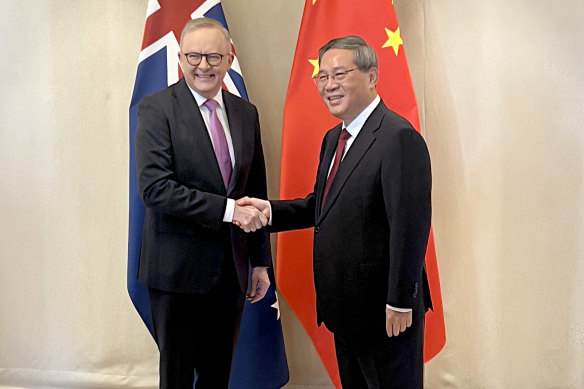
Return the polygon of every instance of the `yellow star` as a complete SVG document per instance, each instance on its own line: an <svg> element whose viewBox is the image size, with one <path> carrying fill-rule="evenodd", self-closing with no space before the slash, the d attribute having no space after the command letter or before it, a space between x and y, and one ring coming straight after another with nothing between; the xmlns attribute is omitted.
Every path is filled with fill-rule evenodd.
<svg viewBox="0 0 584 389"><path fill-rule="evenodd" d="M314 69L311 78L317 75L319 71L319 63L318 59L308 59L309 63L314 66Z"/></svg>
<svg viewBox="0 0 584 389"><path fill-rule="evenodd" d="M315 4L317 0L313 0L312 4L314 5ZM393 1L394 0L392 0L392 1Z"/></svg>
<svg viewBox="0 0 584 389"><path fill-rule="evenodd" d="M398 55L399 47L401 45L403 45L403 41L400 34L400 29L399 26L395 32L394 32L386 28L385 29L386 32L388 36L388 40L386 41L382 47L383 48L389 47L391 46L392 47L394 51L396 56Z"/></svg>

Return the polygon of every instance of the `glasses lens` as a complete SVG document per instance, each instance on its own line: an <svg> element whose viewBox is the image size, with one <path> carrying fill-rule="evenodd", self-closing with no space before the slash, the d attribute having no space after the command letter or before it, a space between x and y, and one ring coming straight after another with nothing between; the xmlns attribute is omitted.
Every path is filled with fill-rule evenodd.
<svg viewBox="0 0 584 389"><path fill-rule="evenodd" d="M336 82L341 82L345 80L347 76L348 72L346 71L342 71L334 74L334 80L338 81Z"/></svg>
<svg viewBox="0 0 584 389"><path fill-rule="evenodd" d="M222 56L220 54L216 54L214 53L212 54L207 54L207 60L210 65L214 66L218 65L221 61L222 60Z"/></svg>
<svg viewBox="0 0 584 389"><path fill-rule="evenodd" d="M313 79L315 83L319 86L321 86L326 85L328 78L328 76L323 74L322 74L315 76Z"/></svg>
<svg viewBox="0 0 584 389"><path fill-rule="evenodd" d="M194 66L198 65L201 61L202 57L200 54L194 53L189 53L187 56L187 60L189 63L190 64Z"/></svg>

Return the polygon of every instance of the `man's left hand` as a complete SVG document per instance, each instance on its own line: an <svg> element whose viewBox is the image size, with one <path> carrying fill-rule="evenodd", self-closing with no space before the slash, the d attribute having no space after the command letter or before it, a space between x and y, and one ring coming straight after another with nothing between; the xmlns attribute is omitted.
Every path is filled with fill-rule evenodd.
<svg viewBox="0 0 584 389"><path fill-rule="evenodd" d="M270 286L270 282L266 267L256 267L252 270L250 291L247 295L247 300L253 303L261 300L265 296L269 286Z"/></svg>
<svg viewBox="0 0 584 389"><path fill-rule="evenodd" d="M398 312L386 307L386 329L388 337L397 336L411 326L412 322L412 311L406 312Z"/></svg>

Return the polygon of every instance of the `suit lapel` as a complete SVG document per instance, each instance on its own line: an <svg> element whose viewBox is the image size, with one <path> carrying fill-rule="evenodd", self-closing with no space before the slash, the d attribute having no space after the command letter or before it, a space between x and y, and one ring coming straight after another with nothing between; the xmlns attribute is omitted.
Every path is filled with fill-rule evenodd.
<svg viewBox="0 0 584 389"><path fill-rule="evenodd" d="M227 115L234 153L235 162L227 192L228 196L234 188L235 184L237 181L238 177L241 173L243 153L243 130L240 118L241 116L237 104L233 103L231 96L223 90L223 99Z"/></svg>
<svg viewBox="0 0 584 389"><path fill-rule="evenodd" d="M342 129L342 124L340 124L332 130L330 135L328 136L328 140L324 147L324 152L323 159L320 165L322 167L318 170L317 177L316 193L317 195L317 220L321 212L321 207L323 194L328 174L328 171L331 165L333 156L335 151L339 136Z"/></svg>
<svg viewBox="0 0 584 389"><path fill-rule="evenodd" d="M341 190L348 179L367 151L375 141L375 137L374 133L380 126L384 111L381 107L385 107L381 101L379 106L375 109L366 121L350 148L343 159L339 167L336 175L331 185L325 202L322 206L321 212L317 217L317 224L323 219L334 204ZM324 186L319 191L321 199ZM330 166L331 157L327 166L327 173ZM337 148L335 143L334 148Z"/></svg>
<svg viewBox="0 0 584 389"><path fill-rule="evenodd" d="M177 105L179 108L179 117L181 117L188 131L193 134L187 139L193 139L193 152L197 152L202 154L202 160L209 161L208 165L209 169L209 175L214 185L219 190L225 190L220 170L209 134L195 99L183 78L179 82L176 89L177 99Z"/></svg>

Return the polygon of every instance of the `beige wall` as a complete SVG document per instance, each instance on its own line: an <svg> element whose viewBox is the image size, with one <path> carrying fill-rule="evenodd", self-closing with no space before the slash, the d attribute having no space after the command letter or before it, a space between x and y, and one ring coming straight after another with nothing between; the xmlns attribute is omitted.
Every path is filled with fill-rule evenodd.
<svg viewBox="0 0 584 389"><path fill-rule="evenodd" d="M461 387L552 388L584 388L584 311L580 302L584 296L583 273L583 166L584 72L583 28L584 2L498 1L468 2L462 1L424 2L425 80L425 130L434 163L434 219L444 292L449 342L441 357L429 366L431 382L442 388L451 382L465 383Z"/></svg>
<svg viewBox="0 0 584 389"><path fill-rule="evenodd" d="M426 369L427 388L584 388L584 284L583 225L584 71L584 3L574 0L554 3L530 0L477 2L461 0L395 0L434 170L434 228L441 276L448 338L445 349ZM26 0L4 3L0 18L0 99L0 376L0 387L153 387L156 373L156 348L131 305L125 289L127 214L128 114L147 1L83 0ZM303 5L301 0L222 0L251 98L260 110L271 197L278 194L282 111ZM282 317L293 385L324 388L332 387L294 314L283 304Z"/></svg>

